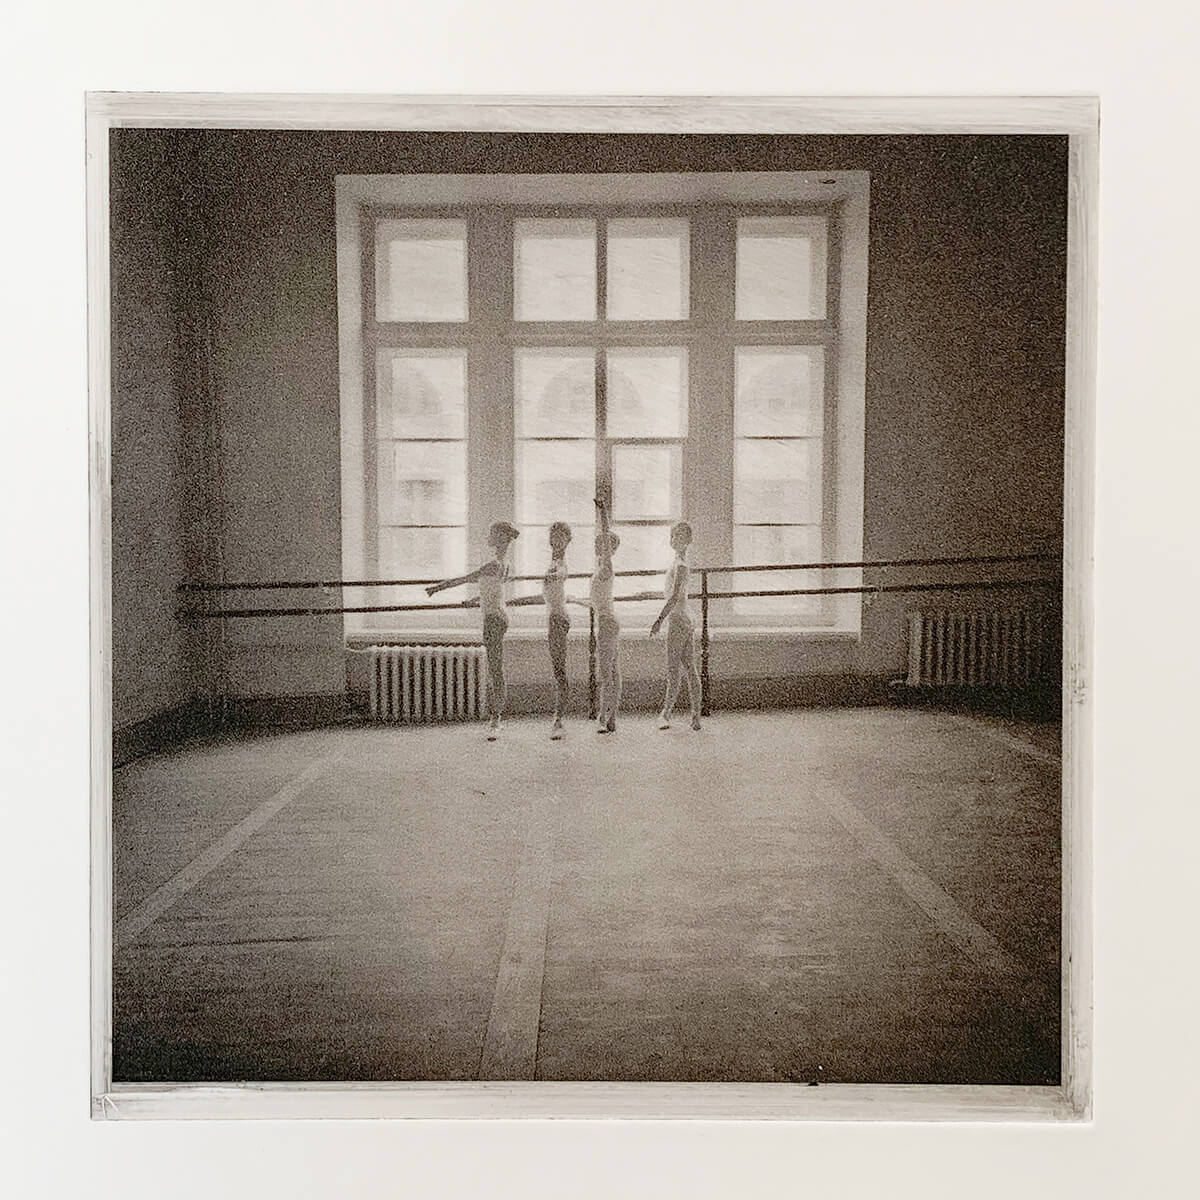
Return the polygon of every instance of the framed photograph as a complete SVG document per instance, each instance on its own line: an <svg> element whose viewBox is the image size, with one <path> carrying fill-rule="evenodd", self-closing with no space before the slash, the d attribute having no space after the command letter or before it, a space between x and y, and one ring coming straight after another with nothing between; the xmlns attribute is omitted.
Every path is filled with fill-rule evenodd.
<svg viewBox="0 0 1200 1200"><path fill-rule="evenodd" d="M93 93L88 99L92 688L92 1109L94 1117L567 1117L1081 1121L1091 1116L1090 719L1098 103L1085 98L802 99L261 96Z"/></svg>

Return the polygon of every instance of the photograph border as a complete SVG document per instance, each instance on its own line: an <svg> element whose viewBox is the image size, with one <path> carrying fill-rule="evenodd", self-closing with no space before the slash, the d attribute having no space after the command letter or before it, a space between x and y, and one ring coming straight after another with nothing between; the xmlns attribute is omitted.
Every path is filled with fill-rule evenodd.
<svg viewBox="0 0 1200 1200"><path fill-rule="evenodd" d="M1094 457L1096 405L1099 100L1093 96L1031 97L559 97L256 95L103 92L86 95L89 453L90 679L91 1113L99 1119L328 1118L561 1118L909 1121L1089 1121L1092 1115L1092 753ZM664 134L908 135L1065 135L1069 139L1063 584L1062 957L1061 1084L1055 1087L949 1085L565 1083L114 1084L112 1077L112 729L109 133L116 128L175 128Z"/></svg>

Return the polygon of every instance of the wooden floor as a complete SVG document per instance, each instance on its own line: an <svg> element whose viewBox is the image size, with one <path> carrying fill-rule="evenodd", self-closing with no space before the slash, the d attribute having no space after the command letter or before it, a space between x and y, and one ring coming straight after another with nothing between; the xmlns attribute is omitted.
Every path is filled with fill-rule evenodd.
<svg viewBox="0 0 1200 1200"><path fill-rule="evenodd" d="M606 738L575 722L563 742L550 742L545 721L516 720L490 745L479 726L333 729L213 743L136 761L115 773L114 1074L116 1080L362 1080L461 1079L1057 1083L1059 1070L1059 767L1054 731L910 709L719 714L697 735L682 722L664 734L640 714Z"/></svg>

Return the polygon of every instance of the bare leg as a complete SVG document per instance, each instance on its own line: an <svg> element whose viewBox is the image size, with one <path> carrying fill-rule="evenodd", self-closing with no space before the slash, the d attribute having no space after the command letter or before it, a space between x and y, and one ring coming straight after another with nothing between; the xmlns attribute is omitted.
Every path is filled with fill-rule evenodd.
<svg viewBox="0 0 1200 1200"><path fill-rule="evenodd" d="M663 729L669 728L670 718L673 712L682 680L682 673L678 665L672 666L668 665L667 688L660 716L659 727Z"/></svg>
<svg viewBox="0 0 1200 1200"><path fill-rule="evenodd" d="M609 722L609 713L611 709L614 686L614 682L611 677L602 674L599 683L599 695L597 721L599 732L608 732Z"/></svg>
<svg viewBox="0 0 1200 1200"><path fill-rule="evenodd" d="M668 625L668 670L674 672L668 694L669 705L673 708L681 679L686 676L693 730L700 730L700 712L702 701L699 675L696 666L695 636L694 627L690 620L679 620ZM669 716L670 708L665 708L664 713Z"/></svg>
<svg viewBox="0 0 1200 1200"><path fill-rule="evenodd" d="M555 696L554 729L560 732L568 701L569 689L565 663L567 640L569 625L564 621L552 619L549 628L549 647L551 662L555 683Z"/></svg>
<svg viewBox="0 0 1200 1200"><path fill-rule="evenodd" d="M614 681L612 676L613 656L613 638L606 622L601 622L598 629L597 640L598 693L597 714L597 732L606 732L608 715L612 700Z"/></svg>
<svg viewBox="0 0 1200 1200"><path fill-rule="evenodd" d="M684 658L683 667L686 674L688 694L690 703L692 720L692 730L699 730L702 701L701 680L695 664L694 640L689 640L688 651Z"/></svg>
<svg viewBox="0 0 1200 1200"><path fill-rule="evenodd" d="M611 677L612 683L610 707L607 723L608 732L614 732L616 728L616 720L621 698L622 688L622 679L619 660L619 641L614 636L612 656L612 672Z"/></svg>
<svg viewBox="0 0 1200 1200"><path fill-rule="evenodd" d="M675 706L682 679L686 654L691 645L691 634L690 625L676 620L668 621L666 643L666 658L667 688L660 717L660 728L669 728L670 718Z"/></svg>
<svg viewBox="0 0 1200 1200"><path fill-rule="evenodd" d="M620 698L621 683L618 660L619 638L619 627L614 620L604 619L599 624L597 655L599 678L598 732L612 732L615 728L616 714Z"/></svg>
<svg viewBox="0 0 1200 1200"><path fill-rule="evenodd" d="M489 618L484 624L484 640L488 666L488 708L493 730L498 727L506 702L506 688L503 658L503 640L507 625L502 619Z"/></svg>

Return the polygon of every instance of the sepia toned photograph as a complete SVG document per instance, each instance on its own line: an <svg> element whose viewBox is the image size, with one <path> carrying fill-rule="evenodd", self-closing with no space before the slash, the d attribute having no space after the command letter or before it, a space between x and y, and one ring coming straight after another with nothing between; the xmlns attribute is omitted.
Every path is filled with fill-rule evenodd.
<svg viewBox="0 0 1200 1200"><path fill-rule="evenodd" d="M100 532L99 741L92 751L102 803L99 1006L105 1095L173 1085L606 1084L789 1085L796 1101L841 1085L949 1085L1059 1098L1074 1068L1064 949L1069 890L1070 650L1082 617L1070 608L1069 334L1072 137L1065 132L665 132L516 128L271 128L162 118L106 128L91 281L103 298L107 355L93 358L94 511Z"/></svg>

